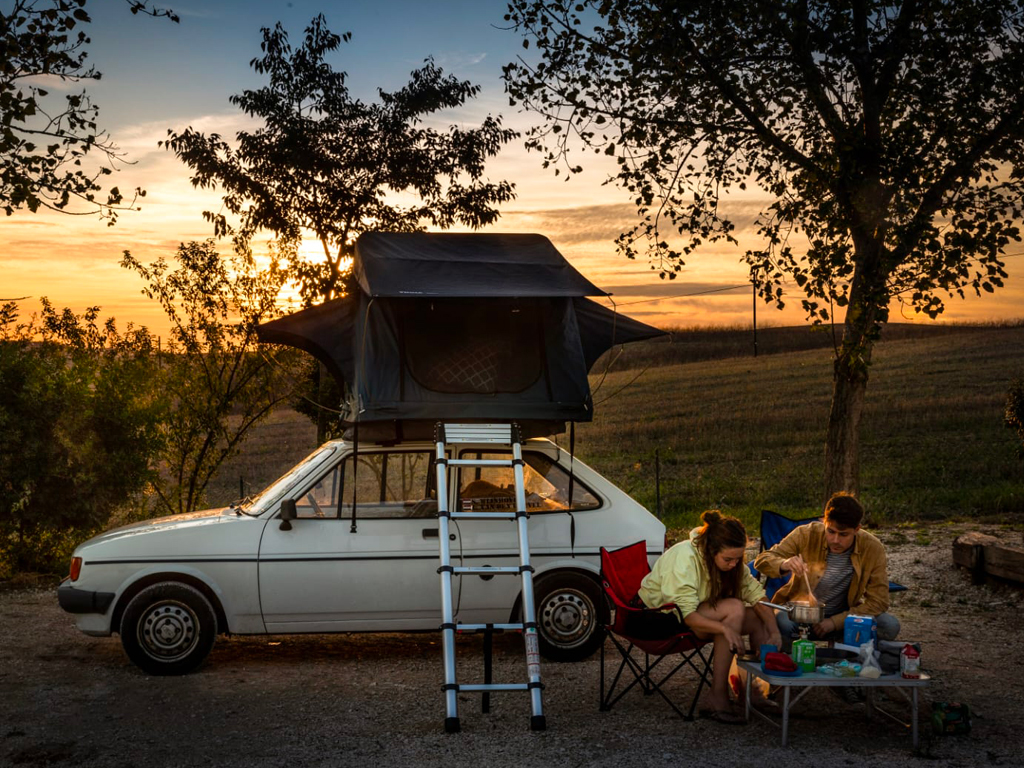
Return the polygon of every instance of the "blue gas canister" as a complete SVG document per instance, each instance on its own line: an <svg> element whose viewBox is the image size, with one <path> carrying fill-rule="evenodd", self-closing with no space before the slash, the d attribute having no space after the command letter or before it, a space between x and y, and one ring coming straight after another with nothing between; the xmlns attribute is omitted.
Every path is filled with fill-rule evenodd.
<svg viewBox="0 0 1024 768"><path fill-rule="evenodd" d="M877 642L877 626L875 617L850 614L846 618L844 624L844 645L858 646L871 641Z"/></svg>

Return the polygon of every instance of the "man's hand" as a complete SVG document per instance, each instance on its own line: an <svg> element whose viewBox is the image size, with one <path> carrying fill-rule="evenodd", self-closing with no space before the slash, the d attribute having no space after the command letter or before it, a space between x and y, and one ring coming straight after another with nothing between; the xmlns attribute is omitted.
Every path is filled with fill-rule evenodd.
<svg viewBox="0 0 1024 768"><path fill-rule="evenodd" d="M796 577L802 577L808 570L807 566L801 555L798 554L783 561L780 567L781 572L790 572Z"/></svg>
<svg viewBox="0 0 1024 768"><path fill-rule="evenodd" d="M812 633L814 637L819 638L823 637L835 631L836 629L835 623L831 618L827 618L819 623L812 626Z"/></svg>

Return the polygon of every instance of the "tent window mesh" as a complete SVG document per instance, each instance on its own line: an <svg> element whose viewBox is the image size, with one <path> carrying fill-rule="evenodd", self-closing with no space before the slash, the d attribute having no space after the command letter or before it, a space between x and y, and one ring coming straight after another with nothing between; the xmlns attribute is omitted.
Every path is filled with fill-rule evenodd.
<svg viewBox="0 0 1024 768"><path fill-rule="evenodd" d="M424 389L447 394L492 394L521 392L533 385L543 371L541 341L536 316L518 303L504 300L466 301L449 299L444 301L414 300L405 317L404 327L406 364L411 375Z"/></svg>

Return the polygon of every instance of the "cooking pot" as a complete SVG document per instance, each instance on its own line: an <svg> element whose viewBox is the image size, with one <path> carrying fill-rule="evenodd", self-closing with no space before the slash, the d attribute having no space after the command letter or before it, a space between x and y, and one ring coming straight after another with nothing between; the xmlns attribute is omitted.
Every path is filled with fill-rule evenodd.
<svg viewBox="0 0 1024 768"><path fill-rule="evenodd" d="M788 612L792 621L798 624L806 624L813 625L821 623L825 618L824 614L825 606L821 603L813 605L806 601L789 601L784 606L764 601L760 601L761 604Z"/></svg>

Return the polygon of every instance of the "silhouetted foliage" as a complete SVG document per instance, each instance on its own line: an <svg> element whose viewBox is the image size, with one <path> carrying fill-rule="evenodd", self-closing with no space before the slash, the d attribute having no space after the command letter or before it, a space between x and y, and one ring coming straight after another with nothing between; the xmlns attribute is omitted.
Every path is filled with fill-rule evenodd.
<svg viewBox="0 0 1024 768"><path fill-rule="evenodd" d="M274 260L266 270L258 270L246 253L223 259L212 241L180 244L174 267L162 259L146 267L126 251L121 265L137 273L146 283L143 293L160 304L171 324L171 338L159 355L159 371L151 383L167 407L161 422L160 474L153 486L159 508L165 512L182 513L201 508L210 479L226 458L234 454L251 428L269 414L273 407L290 396L288 367L273 358L273 348L257 348L255 326L276 314L277 295L285 278Z"/></svg>
<svg viewBox="0 0 1024 768"><path fill-rule="evenodd" d="M255 131L239 131L232 145L217 134L206 135L190 129L170 133L164 145L193 170L192 183L199 187L222 187L227 214L209 211L203 215L212 222L217 236L231 234L242 248L262 229L293 243L310 233L323 246L324 262L309 263L296 256L290 267L306 304L344 292L343 277L356 238L364 231L415 231L426 225L446 228L458 223L476 228L497 219L496 205L513 198L512 184L485 180L483 164L517 134L501 127L500 117L488 116L478 128L468 129L453 125L443 131L424 124L446 109L459 107L478 93L479 87L446 75L430 60L413 72L409 83L397 92L379 91L380 102L367 104L350 95L345 72L335 71L325 58L351 37L330 32L322 15L312 20L298 49L293 49L282 25L263 29L262 57L251 60L252 69L270 80L266 86L231 97L231 102L261 125ZM404 194L411 202L396 201L396 194Z"/></svg>
<svg viewBox="0 0 1024 768"><path fill-rule="evenodd" d="M42 207L68 213L94 213L114 224L119 210L131 209L134 200L128 202L116 185L105 190L103 180L125 158L107 134L97 126L98 109L85 91L63 94L63 100L49 93L51 86L100 79L101 74L87 64L90 39L82 28L92 20L86 10L87 0L16 0L7 11L0 10L0 206L9 216L22 207L34 213ZM133 14L141 13L179 21L171 10L150 7L148 2L125 0ZM101 165L91 170L82 165L91 153L101 155ZM135 190L135 200L145 194L140 188Z"/></svg>
<svg viewBox="0 0 1024 768"><path fill-rule="evenodd" d="M1010 429L1014 430L1020 443L1017 449L1017 456L1024 461L1024 379L1017 378L1012 381L1007 398L1005 412L1005 423Z"/></svg>
<svg viewBox="0 0 1024 768"><path fill-rule="evenodd" d="M153 478L152 461L161 447L158 423L163 408L148 386L155 371L152 336L144 329L130 329L119 334L112 319L100 325L96 306L79 316L68 309L58 313L45 298L41 313L26 324L17 324L17 305L11 301L0 309L0 471L0 572L5 561L16 570L51 572L65 566L69 546L106 525L111 513L140 495Z"/></svg>
<svg viewBox="0 0 1024 768"><path fill-rule="evenodd" d="M345 426L341 418L340 405L343 401L343 393L338 383L323 365L309 355L303 355L303 360L298 369L298 385L295 390L295 398L292 403L293 408L299 413L305 416L318 426L317 443L321 444L326 440L340 438L344 432Z"/></svg>
<svg viewBox="0 0 1024 768"><path fill-rule="evenodd" d="M833 319L836 307L846 308L842 342L836 350L833 400L826 439L826 491L857 488L860 421L872 349L895 299L933 317L944 310L943 296L990 292L1003 284L1006 246L1018 240L1024 190L1024 50L1022 6L1018 0L933 0L825 2L702 0L687 3L629 0L511 0L507 19L539 53L539 60L510 63L504 72L512 100L544 115L544 123L529 135L527 146L542 152L545 165L578 173L577 147L614 157L619 165L613 180L634 197L640 222L617 240L621 252L631 258L645 252L663 277L676 275L689 255L708 242L736 242L734 227L721 204L730 193L752 188L768 198L754 226L762 245L743 254L763 299L783 305L783 283L791 279L802 290L807 314L818 322Z"/></svg>

